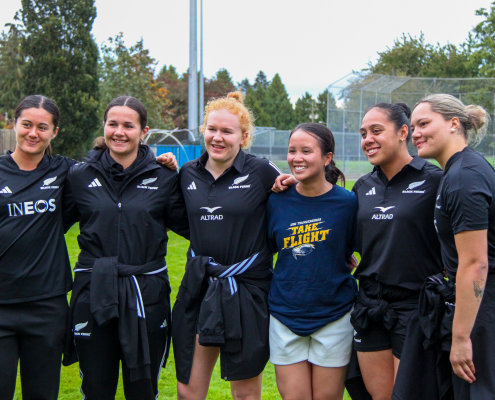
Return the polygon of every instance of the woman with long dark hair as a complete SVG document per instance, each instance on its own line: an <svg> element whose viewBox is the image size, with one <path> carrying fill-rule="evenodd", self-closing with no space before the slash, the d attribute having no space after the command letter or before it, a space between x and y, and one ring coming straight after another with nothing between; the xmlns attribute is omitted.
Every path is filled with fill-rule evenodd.
<svg viewBox="0 0 495 400"><path fill-rule="evenodd" d="M362 258L354 275L359 281L359 293L351 318L354 329L354 345L363 379L367 390L374 400L391 398L395 379L405 341L408 322L417 308L420 291L427 277L442 272L440 249L433 221L434 204L438 186L442 173L440 169L425 160L410 155L406 146L410 136L409 124L410 110L406 104L378 103L365 113L360 129L362 150L374 167L373 171L359 178L353 188L359 203L358 218L358 248Z"/></svg>
<svg viewBox="0 0 495 400"><path fill-rule="evenodd" d="M290 134L287 161L298 183L283 193L271 196L268 202L268 237L274 252L279 252L269 296L270 324L270 360L275 366L277 385L282 398L299 399L323 398L328 399L342 399L347 365L351 357L353 328L350 322L350 312L357 296L357 285L347 266L353 252L356 229L357 199L354 194L336 184L339 179L345 182L344 177L333 161L335 143L332 132L322 124L306 123L297 126Z"/></svg>

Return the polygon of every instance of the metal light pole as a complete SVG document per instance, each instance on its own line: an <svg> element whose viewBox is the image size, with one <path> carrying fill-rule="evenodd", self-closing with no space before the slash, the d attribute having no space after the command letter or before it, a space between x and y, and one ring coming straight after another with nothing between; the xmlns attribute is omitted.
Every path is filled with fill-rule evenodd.
<svg viewBox="0 0 495 400"><path fill-rule="evenodd" d="M200 127L203 123L204 109L204 84L203 61L203 0L200 0L200 64L199 87L199 123Z"/></svg>
<svg viewBox="0 0 495 400"><path fill-rule="evenodd" d="M198 128L198 79L197 56L197 0L190 0L190 41L189 64L189 77L188 100L188 127L192 132Z"/></svg>

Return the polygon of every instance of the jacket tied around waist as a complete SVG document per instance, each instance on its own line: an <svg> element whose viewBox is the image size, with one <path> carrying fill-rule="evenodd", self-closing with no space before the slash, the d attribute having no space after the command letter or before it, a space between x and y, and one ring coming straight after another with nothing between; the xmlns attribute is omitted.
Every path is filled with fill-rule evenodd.
<svg viewBox="0 0 495 400"><path fill-rule="evenodd" d="M264 343L264 335L246 327L241 322L243 313L251 312L242 305L247 304L246 297L250 297L250 291L257 287L267 294L269 290L272 274L272 255L267 251L254 254L242 261L231 265L224 265L217 263L212 257L195 255L191 248L191 252L172 313L173 325L172 333L178 381L188 383L191 369L196 332L199 336L199 343L204 346L213 346L220 347L223 354L228 353L233 354L241 351L246 335L252 336L253 340ZM268 313L267 296L264 296L264 306L267 315L266 330L268 329ZM227 371L221 371L224 378L229 375ZM208 286L204 295L204 281Z"/></svg>
<svg viewBox="0 0 495 400"><path fill-rule="evenodd" d="M70 365L78 360L74 343L74 332L72 324L73 320L75 305L82 292L90 285L90 308L92 316L99 326L114 318L118 318L119 339L124 357L131 373L131 381L150 378L150 360L145 310L140 288L135 276L142 274L157 274L168 270L163 257L142 265L130 265L119 263L117 257L109 257L95 258L85 254L81 254L74 270L75 274L91 274L90 279L81 285L75 285L72 293L68 324L69 324L65 345L63 365Z"/></svg>

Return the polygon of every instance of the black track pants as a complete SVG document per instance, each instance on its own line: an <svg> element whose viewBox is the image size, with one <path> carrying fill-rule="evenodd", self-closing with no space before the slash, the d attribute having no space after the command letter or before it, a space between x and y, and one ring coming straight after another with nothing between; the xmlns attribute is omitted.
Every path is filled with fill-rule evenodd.
<svg viewBox="0 0 495 400"><path fill-rule="evenodd" d="M59 391L62 354L68 315L68 305L66 295L62 295L57 297L30 302L11 304L0 304L0 400L10 400L14 397L18 364L20 360L20 371L23 400L57 400Z"/></svg>
<svg viewBox="0 0 495 400"><path fill-rule="evenodd" d="M122 353L118 333L118 320L114 319L99 327L93 318L90 338L75 337L75 340L82 380L81 390L84 394L84 400L114 400L116 393L119 375L119 365L122 361L122 369L124 392L126 400L152 400L158 397L158 380L161 366L167 345L167 331L168 327L164 325L164 321L170 311L168 302L164 301L153 305L145 306L145 311L151 363L151 379L145 379L131 382L129 371ZM86 313L80 307L88 307L89 314L89 303L77 304L79 315Z"/></svg>

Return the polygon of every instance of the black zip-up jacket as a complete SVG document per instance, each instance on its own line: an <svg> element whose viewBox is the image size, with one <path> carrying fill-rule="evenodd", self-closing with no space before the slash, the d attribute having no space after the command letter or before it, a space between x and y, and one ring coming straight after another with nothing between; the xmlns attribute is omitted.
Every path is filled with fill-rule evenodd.
<svg viewBox="0 0 495 400"><path fill-rule="evenodd" d="M91 280L101 289L104 282L108 282L108 291L117 292L119 300L139 292L144 306L156 303L169 294L168 273L164 268L168 237L165 229L169 229L189 239L189 228L186 210L178 188L178 174L156 163L155 156L147 146L141 146L140 151L145 157L137 160L130 175L122 185L113 185L109 171L105 170L102 159L105 155L103 150L93 149L84 162L70 169L66 189L72 194L73 204L65 206L64 217L67 225L80 219L80 233L78 240L81 251L75 271L82 271L75 275L73 294L71 300L71 312L73 312L78 295L87 290L90 294L93 315L99 324L120 314L115 303L116 295L110 296L99 289L97 293L91 289ZM139 334L138 342L130 347L121 342L126 360L135 360L135 364L129 366L135 369L135 380L147 376L146 344L143 348L143 335ZM73 346L73 338L69 337L64 356L64 365L69 365L77 360ZM118 328L129 332L136 329L136 318L126 318L127 327L121 320ZM151 263L164 271L157 274L145 275L146 265ZM118 289L114 288L112 273L118 274ZM71 336L75 322L71 316L69 335ZM132 284L134 273L139 289ZM135 301L129 303L136 307L139 315L139 306ZM94 260L107 259L110 263L101 263ZM91 296L104 296L96 301ZM113 186L119 187L118 193ZM93 272L82 272L88 269Z"/></svg>

